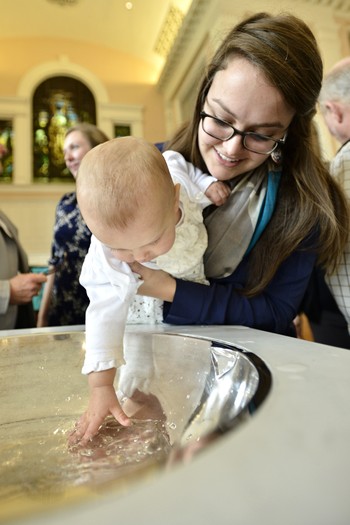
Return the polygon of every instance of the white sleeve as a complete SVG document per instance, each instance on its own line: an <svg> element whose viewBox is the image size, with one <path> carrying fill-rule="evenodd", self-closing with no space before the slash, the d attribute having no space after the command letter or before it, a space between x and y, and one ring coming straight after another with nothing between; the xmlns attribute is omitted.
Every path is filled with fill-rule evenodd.
<svg viewBox="0 0 350 525"><path fill-rule="evenodd" d="M179 153L171 150L166 150L163 154L172 178L175 183L179 182L183 186L185 187L190 198L197 201L205 207L213 203L205 196L205 192L212 183L218 180L208 174L204 173L198 168L197 168L190 163L186 161L184 157Z"/></svg>
<svg viewBox="0 0 350 525"><path fill-rule="evenodd" d="M85 340L86 350L82 373L87 374L94 371L99 371L121 366L124 362L123 355L123 339L129 306L136 293L137 289L142 282L131 270L129 265L114 258L112 253L99 242L93 235L89 250L84 261L80 277L80 283L85 288L90 301L89 305L86 311L86 336Z"/></svg>

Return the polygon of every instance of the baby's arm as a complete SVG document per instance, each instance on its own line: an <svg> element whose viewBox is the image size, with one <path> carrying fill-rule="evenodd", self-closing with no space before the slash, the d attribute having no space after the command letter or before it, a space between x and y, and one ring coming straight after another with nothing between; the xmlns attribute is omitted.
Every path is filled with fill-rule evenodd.
<svg viewBox="0 0 350 525"><path fill-rule="evenodd" d="M79 443L80 445L84 445L95 436L104 420L108 415L112 415L122 426L129 426L132 424L130 419L125 414L120 405L113 385L116 371L113 367L112 369L90 373L88 377L90 396L87 410L83 414L78 421L74 430L71 434L69 440L71 444Z"/></svg>
<svg viewBox="0 0 350 525"><path fill-rule="evenodd" d="M123 426L131 423L121 408L115 392L113 383L117 368L123 364L123 338L127 314L130 301L139 285L138 279L134 276L128 265L114 259L110 252L106 252L104 247L92 236L90 248L84 261L80 278L80 282L86 289L90 302L86 312L85 340L86 350L82 373L88 376L90 397L87 409L77 423L74 431L70 437L70 444L78 442L85 443L96 433L106 416L113 415Z"/></svg>
<svg viewBox="0 0 350 525"><path fill-rule="evenodd" d="M225 182L219 181L215 178L207 173L203 172L192 164L186 161L184 157L179 153L171 150L166 150L163 154L173 180L180 183L185 187L190 198L194 199L204 207L208 206L212 203L218 206L224 204L230 195L230 188ZM200 198L200 194L205 195L204 200Z"/></svg>

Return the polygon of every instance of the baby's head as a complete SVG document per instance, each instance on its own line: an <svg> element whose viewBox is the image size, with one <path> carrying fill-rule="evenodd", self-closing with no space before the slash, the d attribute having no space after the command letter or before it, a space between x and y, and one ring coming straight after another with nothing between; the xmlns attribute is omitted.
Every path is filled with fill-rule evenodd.
<svg viewBox="0 0 350 525"><path fill-rule="evenodd" d="M83 159L78 172L76 189L79 207L85 222L95 237L112 250L121 261L132 262L136 260L141 262L150 260L168 251L172 247L175 237L175 227L179 217L179 187L174 185L164 158L156 147L142 139L131 137L124 137L110 140L90 150Z"/></svg>

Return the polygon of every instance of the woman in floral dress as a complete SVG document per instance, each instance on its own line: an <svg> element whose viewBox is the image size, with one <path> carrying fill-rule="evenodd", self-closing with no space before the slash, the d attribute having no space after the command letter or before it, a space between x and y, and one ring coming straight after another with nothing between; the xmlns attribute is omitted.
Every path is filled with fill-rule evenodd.
<svg viewBox="0 0 350 525"><path fill-rule="evenodd" d="M51 252L51 256L49 260L49 274L44 290L37 321L37 327L52 326L79 325L85 323L85 311L88 305L88 298L84 288L78 283L82 264L89 247L91 234L82 217L77 202L75 191L63 195L56 208L56 214ZM82 159L89 150L108 139L106 135L94 125L87 123L79 123L67 131L64 143L64 156L66 165L75 179Z"/></svg>

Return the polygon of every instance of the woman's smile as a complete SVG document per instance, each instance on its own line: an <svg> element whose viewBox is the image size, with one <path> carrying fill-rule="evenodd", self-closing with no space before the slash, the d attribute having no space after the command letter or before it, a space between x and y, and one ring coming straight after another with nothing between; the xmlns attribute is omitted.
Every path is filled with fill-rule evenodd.
<svg viewBox="0 0 350 525"><path fill-rule="evenodd" d="M237 158L232 158L227 156L223 153L219 151L216 147L213 147L213 148L217 155L220 161L224 164L228 164L229 167L233 167L231 166L236 165L234 166L238 165L241 161L241 160Z"/></svg>

